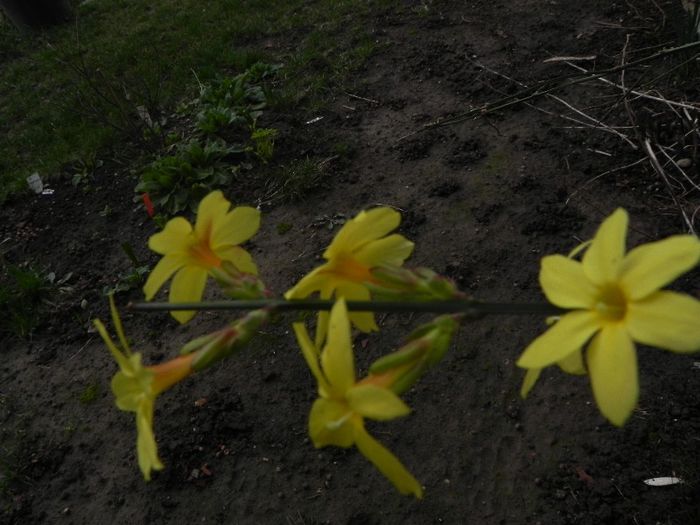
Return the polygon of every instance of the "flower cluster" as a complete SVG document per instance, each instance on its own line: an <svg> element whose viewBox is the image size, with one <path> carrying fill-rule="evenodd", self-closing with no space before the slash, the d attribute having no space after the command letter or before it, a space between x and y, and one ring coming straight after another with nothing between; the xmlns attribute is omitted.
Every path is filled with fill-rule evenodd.
<svg viewBox="0 0 700 525"><path fill-rule="evenodd" d="M323 254L324 262L305 276L284 295L295 307L314 294L333 303L330 312L320 309L313 339L304 323L294 323L293 328L304 359L317 384L318 397L309 410L308 431L314 446L356 447L401 493L422 498L422 486L396 457L365 430L365 420L388 421L408 415L411 409L398 397L444 357L460 324L489 312L457 289L456 284L428 269L409 269L402 267L415 245L396 232L401 215L391 208L381 207L361 212L342 227ZM681 235L637 247L626 254L627 213L620 208L603 222L592 239L569 256L551 255L541 259L540 284L548 301L564 313L554 318L552 327L529 344L516 363L527 370L521 392L525 398L545 368L555 364L568 373L589 375L594 398L603 415L614 425L623 425L637 405L639 386L635 342L682 353L700 350L700 302L695 297L661 289L700 262L700 242L695 236ZM143 286L147 301L173 276L169 298L171 303L201 300L208 276L214 278L225 295L232 298L267 298L271 294L257 277L257 267L249 253L240 246L257 232L261 213L250 207L233 207L218 190L202 199L194 228L185 218L174 218L148 242L151 249L163 256ZM158 456L153 429L153 406L158 395L191 374L200 371L240 350L270 318L278 301L252 311L218 331L194 339L183 348L180 356L157 366L143 367L140 354L131 352L111 297L112 318L121 348L112 341L100 320L94 323L120 368L111 381L118 408L136 413L138 462L145 478L164 466ZM367 376L357 379L351 327L367 332L379 330L373 311L353 311L353 301L368 301L374 297L388 298L410 305L436 300L465 307L459 312L441 315L414 330L399 349L371 363ZM172 311L172 315L182 324L192 318L195 311Z"/></svg>

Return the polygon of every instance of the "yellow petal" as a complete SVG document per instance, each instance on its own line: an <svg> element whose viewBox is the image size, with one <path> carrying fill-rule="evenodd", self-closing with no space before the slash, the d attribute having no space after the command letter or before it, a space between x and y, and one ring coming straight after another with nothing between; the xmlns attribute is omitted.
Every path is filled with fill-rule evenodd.
<svg viewBox="0 0 700 525"><path fill-rule="evenodd" d="M592 242L592 239L580 243L577 247L576 247L568 253L567 257L572 259L576 258L577 255L582 252L589 247Z"/></svg>
<svg viewBox="0 0 700 525"><path fill-rule="evenodd" d="M563 308L590 308L595 302L597 287L585 276L582 264L569 258L559 255L553 255L542 258L539 278L541 286L548 300L552 303Z"/></svg>
<svg viewBox="0 0 700 525"><path fill-rule="evenodd" d="M517 362L517 366L524 368L543 368L568 357L572 353L580 349L600 326L598 318L592 311L575 311L565 315L547 331L532 342L526 349Z"/></svg>
<svg viewBox="0 0 700 525"><path fill-rule="evenodd" d="M583 360L582 352L580 350L572 353L563 359L557 362L557 364L564 372L575 375L586 375L586 369Z"/></svg>
<svg viewBox="0 0 700 525"><path fill-rule="evenodd" d="M308 366L319 385L319 387L328 392L329 388L319 366L319 352L317 347L312 342L305 325L302 323L294 323L293 327L296 337Z"/></svg>
<svg viewBox="0 0 700 525"><path fill-rule="evenodd" d="M354 358L352 353L350 327L345 301L341 299L334 304L330 316L327 340L321 356L322 369L333 391L343 395L355 382Z"/></svg>
<svg viewBox="0 0 700 525"><path fill-rule="evenodd" d="M154 373L142 366L141 361L141 355L138 353L134 353L126 359L126 364L113 377L111 383L112 392L114 394L117 407L121 410L135 412L138 408L143 399L156 396L153 391Z"/></svg>
<svg viewBox="0 0 700 525"><path fill-rule="evenodd" d="M617 426L622 426L629 417L637 403L638 395L638 378L636 352L633 343L622 324L611 324L604 327L598 335L593 339L587 352L588 367L593 393L601 413L612 423Z"/></svg>
<svg viewBox="0 0 700 525"><path fill-rule="evenodd" d="M223 260L229 261L234 264L237 269L241 272L256 275L258 274L258 269L250 253L238 246L230 246L216 251L216 255Z"/></svg>
<svg viewBox="0 0 700 525"><path fill-rule="evenodd" d="M200 241L206 239L208 240L208 245L212 246L211 240L216 225L222 223L230 207L230 202L226 199L221 191L217 190L210 193L202 199L198 207L195 228L195 234Z"/></svg>
<svg viewBox="0 0 700 525"><path fill-rule="evenodd" d="M355 385L346 392L346 398L352 410L364 417L380 421L389 420L404 416L410 413L410 408L393 392L386 388L379 387L375 385Z"/></svg>
<svg viewBox="0 0 700 525"><path fill-rule="evenodd" d="M541 373L542 369L538 368L532 368L527 370L521 388L520 392L522 399L526 398L531 389L533 388Z"/></svg>
<svg viewBox="0 0 700 525"><path fill-rule="evenodd" d="M146 300L150 301L162 286L174 273L185 265L187 260L186 256L181 254L172 254L163 256L151 272L143 288Z"/></svg>
<svg viewBox="0 0 700 525"><path fill-rule="evenodd" d="M171 286L169 296L169 302L173 303L184 302L195 302L201 300L206 283L207 277L207 271L201 268L192 266L183 268L174 276ZM185 323L194 317L197 311L188 310L186 311L171 311L171 315L181 323Z"/></svg>
<svg viewBox="0 0 700 525"><path fill-rule="evenodd" d="M109 297L110 311L112 320L119 340L125 353L127 356L131 353L128 341L127 341L119 314L115 304L113 294L109 293Z"/></svg>
<svg viewBox="0 0 700 525"><path fill-rule="evenodd" d="M142 405L137 413L136 419L137 427L137 453L139 466L143 474L146 481L150 481L152 470L162 470L164 467L158 456L156 443L152 428L153 412L153 400L146 400Z"/></svg>
<svg viewBox="0 0 700 525"><path fill-rule="evenodd" d="M345 281L338 285L336 293L336 297L343 297L348 301L369 301L371 297L369 290L364 286L360 284ZM373 312L364 312L354 311L349 313L349 318L353 325L363 332L367 333L379 330Z"/></svg>
<svg viewBox="0 0 700 525"><path fill-rule="evenodd" d="M357 216L346 223L337 234L323 255L327 259L332 259L342 253L350 253L359 249L364 245L376 239L383 237L399 226L401 217L397 211L386 207L381 207L360 212Z"/></svg>
<svg viewBox="0 0 700 525"><path fill-rule="evenodd" d="M219 221L214 223L211 241L212 248L216 251L224 247L234 245L239 245L253 237L258 230L260 225L260 211L251 207L236 207Z"/></svg>
<svg viewBox="0 0 700 525"><path fill-rule="evenodd" d="M355 259L366 266L371 267L386 265L401 266L406 259L410 256L414 248L414 243L399 234L393 234L381 239L369 242L356 252Z"/></svg>
<svg viewBox="0 0 700 525"><path fill-rule="evenodd" d="M114 375L111 381L111 388L115 398L115 403L120 410L131 412L136 412L144 398L149 396L149 392L145 391L141 382L138 378L120 371Z"/></svg>
<svg viewBox="0 0 700 525"><path fill-rule="evenodd" d="M171 253L186 253L193 240L191 224L185 219L181 217L177 217L170 220L162 231L151 236L148 243L149 248L154 251L163 255Z"/></svg>
<svg viewBox="0 0 700 525"><path fill-rule="evenodd" d="M285 294L285 299L298 299L305 298L315 292L320 292L325 281L324 272L327 268L327 265L323 265L318 267L303 277L295 286L288 290Z"/></svg>
<svg viewBox="0 0 700 525"><path fill-rule="evenodd" d="M352 424L352 414L348 406L334 401L322 398L318 398L314 403L311 410L309 418L309 434L316 448L318 448L329 445L333 445L346 448L351 446L354 442L354 428Z"/></svg>
<svg viewBox="0 0 700 525"><path fill-rule="evenodd" d="M700 350L700 301L688 295L667 291L659 291L640 301L631 302L628 307L625 323L631 337L641 343L677 352L692 352Z"/></svg>
<svg viewBox="0 0 700 525"><path fill-rule="evenodd" d="M599 228L590 246L583 256L583 266L586 276L594 283L600 285L616 281L619 275L625 251L625 244L628 219L625 209L619 208L605 220Z"/></svg>
<svg viewBox="0 0 700 525"><path fill-rule="evenodd" d="M633 300L639 300L668 284L684 273L696 266L700 260L700 242L696 237L689 235L678 235L659 241L642 245L632 250L623 261L620 282L628 297Z"/></svg>
<svg viewBox="0 0 700 525"><path fill-rule="evenodd" d="M112 355L122 370L129 367L129 360L115 345L102 322L98 318L92 322Z"/></svg>
<svg viewBox="0 0 700 525"><path fill-rule="evenodd" d="M422 487L412 475L396 457L387 449L370 435L369 435L363 427L356 429L355 440L356 445L362 454L398 489L401 494L412 494L417 498L422 498Z"/></svg>

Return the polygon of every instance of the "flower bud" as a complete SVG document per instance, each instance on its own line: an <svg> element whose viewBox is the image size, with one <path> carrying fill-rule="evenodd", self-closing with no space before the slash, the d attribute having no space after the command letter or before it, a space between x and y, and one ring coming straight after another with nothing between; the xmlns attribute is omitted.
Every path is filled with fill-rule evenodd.
<svg viewBox="0 0 700 525"><path fill-rule="evenodd" d="M375 296L390 298L400 297L415 300L432 300L461 298L464 294L458 290L455 284L447 278L442 276L427 268L418 268L413 270L386 265L375 268L371 272L374 278L374 282L367 285Z"/></svg>
<svg viewBox="0 0 700 525"><path fill-rule="evenodd" d="M268 297L269 293L264 284L258 276L252 274L240 272L234 264L229 261L223 260L220 267L212 268L209 271L227 296L233 299L245 300L246 299L256 299Z"/></svg>
<svg viewBox="0 0 700 525"><path fill-rule="evenodd" d="M430 368L434 366L442 360L457 329L459 324L454 316L441 316L416 329L410 336L405 345L395 352L379 359L370 366L370 375L363 381L390 388L397 394L404 392L409 388Z"/></svg>
<svg viewBox="0 0 700 525"><path fill-rule="evenodd" d="M250 312L244 317L235 321L222 330L203 336L192 341L182 348L181 353L193 352L195 354L192 364L193 371L198 372L227 357L243 348L258 330L269 318L269 312L264 309L258 309Z"/></svg>

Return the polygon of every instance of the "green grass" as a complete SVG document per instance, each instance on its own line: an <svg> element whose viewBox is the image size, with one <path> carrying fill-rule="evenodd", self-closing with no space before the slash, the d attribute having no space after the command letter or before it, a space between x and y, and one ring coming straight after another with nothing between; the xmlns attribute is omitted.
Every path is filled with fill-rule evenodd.
<svg viewBox="0 0 700 525"><path fill-rule="evenodd" d="M268 181L268 185L271 189L269 198L272 200L282 202L293 202L302 198L317 187L323 180L324 175L320 163L318 159L313 159L307 158L294 161L287 166L283 166L270 173Z"/></svg>
<svg viewBox="0 0 700 525"><path fill-rule="evenodd" d="M87 385L84 390L80 393L79 398L80 403L87 405L92 403L97 400L99 393L99 383L92 383Z"/></svg>
<svg viewBox="0 0 700 525"><path fill-rule="evenodd" d="M2 263L0 267L0 335L4 333L11 334L23 338L29 336L34 329L39 325L46 312L46 301L52 289L51 284L46 277L34 269L21 267Z"/></svg>
<svg viewBox="0 0 700 525"><path fill-rule="evenodd" d="M0 28L0 202L26 186L25 178L34 171L48 178L69 166L94 157L97 152L119 150L126 141L157 149L146 134L135 107L144 105L151 115L169 115L178 104L196 96L199 81L207 81L224 72L236 73L258 60L283 64L281 84L285 87L277 106L312 109L321 107L329 94L343 85L350 71L362 64L375 49L374 41L367 32L361 16L371 9L396 4L391 0L368 3L363 0L252 0L210 0L204 3L198 0L153 0L149 2L93 0L76 8L77 22L23 39L7 23Z"/></svg>

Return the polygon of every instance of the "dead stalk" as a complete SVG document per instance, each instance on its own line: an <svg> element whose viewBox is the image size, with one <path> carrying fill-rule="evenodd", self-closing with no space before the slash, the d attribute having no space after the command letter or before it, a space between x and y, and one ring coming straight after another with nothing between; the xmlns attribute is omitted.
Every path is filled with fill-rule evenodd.
<svg viewBox="0 0 700 525"><path fill-rule="evenodd" d="M658 175L662 178L673 201L679 210L688 228L690 234L697 235L693 226L693 223L687 215L684 209L678 200L665 172L652 148L650 138L645 138L642 143L643 148L652 166Z"/></svg>

